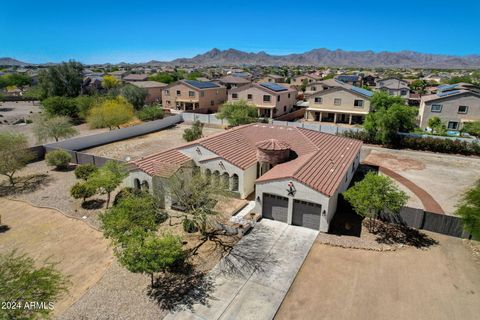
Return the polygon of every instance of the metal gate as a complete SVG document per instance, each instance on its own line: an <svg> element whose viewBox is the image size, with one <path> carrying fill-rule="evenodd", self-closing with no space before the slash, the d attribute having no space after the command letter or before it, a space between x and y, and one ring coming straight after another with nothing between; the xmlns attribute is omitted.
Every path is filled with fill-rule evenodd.
<svg viewBox="0 0 480 320"><path fill-rule="evenodd" d="M270 219L285 222L287 222L288 212L288 198L271 194L265 193L263 194L262 217Z"/></svg>
<svg viewBox="0 0 480 320"><path fill-rule="evenodd" d="M298 200L294 200L293 208L293 212L292 223L294 225L310 228L315 230L319 230L320 226L321 205L319 204Z"/></svg>

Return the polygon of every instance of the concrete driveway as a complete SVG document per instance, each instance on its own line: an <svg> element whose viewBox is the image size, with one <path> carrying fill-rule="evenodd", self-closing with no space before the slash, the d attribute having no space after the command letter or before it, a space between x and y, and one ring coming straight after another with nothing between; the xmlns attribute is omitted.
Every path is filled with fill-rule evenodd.
<svg viewBox="0 0 480 320"><path fill-rule="evenodd" d="M471 251L464 246L461 239L431 233L427 235L437 240L439 244L424 250L408 248L393 252L379 252L326 246L316 241L313 246L280 308L275 318L279 320L296 319L354 319L363 320L388 319L403 320L411 319L468 320L480 319L480 264L476 262Z"/></svg>
<svg viewBox="0 0 480 320"><path fill-rule="evenodd" d="M264 219L254 227L255 228L238 243L229 255L222 260L210 273L214 284L214 289L206 303L194 305L192 309L169 314L165 319L201 319L205 320L220 319L272 319L281 303L311 247L319 231L293 226L280 222Z"/></svg>

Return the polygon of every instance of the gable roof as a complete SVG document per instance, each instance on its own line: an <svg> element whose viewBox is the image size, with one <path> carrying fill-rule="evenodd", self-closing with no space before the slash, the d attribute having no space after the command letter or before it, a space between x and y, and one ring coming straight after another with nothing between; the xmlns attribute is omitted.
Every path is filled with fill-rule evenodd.
<svg viewBox="0 0 480 320"><path fill-rule="evenodd" d="M163 89L167 89L180 84L183 84L193 89L198 90L205 90L214 89L225 88L224 86L213 82L205 82L194 80L181 80L171 83Z"/></svg>
<svg viewBox="0 0 480 320"><path fill-rule="evenodd" d="M131 84L133 85L142 88L161 88L167 86L167 84L156 81L136 81Z"/></svg>
<svg viewBox="0 0 480 320"><path fill-rule="evenodd" d="M242 91L247 90L253 87L257 88L266 92L272 95L277 95L283 93L290 93L295 92L297 91L289 86L288 87L277 83L275 85L281 86L285 88L287 90L277 91L272 90L265 86L260 83L251 83L246 85L239 87L230 90L231 93L237 93Z"/></svg>
<svg viewBox="0 0 480 320"><path fill-rule="evenodd" d="M268 144L271 139L275 139L275 145L289 146L297 157L296 159L277 165L256 181L260 183L267 181L282 179L295 179L317 191L329 196L333 195L342 181L344 175L360 150L362 142L360 141L296 127L280 126L261 124L251 124L234 128L184 145L168 151L158 153L132 162L137 168L151 175L164 175L178 169L182 164L187 162L191 159L183 154L181 150L195 146L203 147L216 155L208 159L209 161L218 157L244 170L257 163L257 144Z"/></svg>
<svg viewBox="0 0 480 320"><path fill-rule="evenodd" d="M125 81L146 81L148 79L148 75L146 74L129 74L122 79Z"/></svg>
<svg viewBox="0 0 480 320"><path fill-rule="evenodd" d="M422 96L421 99L422 102L427 102L445 99L462 95L472 95L478 97L480 97L480 92L477 92L469 90L462 89L460 90L440 91L434 94Z"/></svg>
<svg viewBox="0 0 480 320"><path fill-rule="evenodd" d="M359 87L348 85L346 86L341 86L331 87L325 90L316 91L309 96L317 96L327 94L332 92L341 91L346 91L355 95L359 96L363 98L370 99L374 93L370 91Z"/></svg>
<svg viewBox="0 0 480 320"><path fill-rule="evenodd" d="M222 83L243 84L247 84L251 82L247 79L244 78L231 75L228 75L223 77L218 80L219 81Z"/></svg>

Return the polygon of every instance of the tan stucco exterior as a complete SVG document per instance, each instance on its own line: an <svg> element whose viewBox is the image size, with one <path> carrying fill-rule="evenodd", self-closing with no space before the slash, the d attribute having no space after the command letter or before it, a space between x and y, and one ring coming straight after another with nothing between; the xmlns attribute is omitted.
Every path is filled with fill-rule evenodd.
<svg viewBox="0 0 480 320"><path fill-rule="evenodd" d="M421 101L419 113L420 117L420 127L424 129L428 127L428 119L435 116L440 118L442 121L449 129L454 130L461 129L464 122L475 121L480 121L480 96L470 92L466 92L464 93L438 99L432 99L431 96L424 96ZM459 112L459 106L466 106L467 110L466 113ZM453 127L449 127L449 122L454 122L458 123L458 127L456 129ZM435 110L441 109L439 113L431 110L433 105Z"/></svg>
<svg viewBox="0 0 480 320"><path fill-rule="evenodd" d="M168 86L163 89L162 98L162 104L164 108L183 111L190 111L200 109L213 111L217 111L219 106L227 100L227 89L223 86L212 88L200 89L179 81Z"/></svg>
<svg viewBox="0 0 480 320"><path fill-rule="evenodd" d="M304 83L304 80L308 81L307 82L307 84L313 83L319 81L320 81L320 77L314 77L310 75L302 75L292 78L291 83L291 85L300 86Z"/></svg>

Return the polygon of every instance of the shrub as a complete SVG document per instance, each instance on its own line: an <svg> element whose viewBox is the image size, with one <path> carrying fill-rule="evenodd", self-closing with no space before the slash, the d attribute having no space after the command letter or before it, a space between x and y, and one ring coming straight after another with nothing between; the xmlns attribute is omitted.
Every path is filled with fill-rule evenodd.
<svg viewBox="0 0 480 320"><path fill-rule="evenodd" d="M71 188L70 192L71 196L75 198L76 199L83 199L84 202L87 198L91 197L96 194L96 187L93 185L88 183L88 182L83 181L77 183Z"/></svg>
<svg viewBox="0 0 480 320"><path fill-rule="evenodd" d="M87 179L94 173L98 171L98 168L93 164L83 164L85 165L80 165L76 167L75 171L75 175L77 179L89 180Z"/></svg>
<svg viewBox="0 0 480 320"><path fill-rule="evenodd" d="M187 219L184 219L182 223L183 229L185 232L189 233L193 233L198 231L198 229L196 226L194 221L190 219L186 218Z"/></svg>
<svg viewBox="0 0 480 320"><path fill-rule="evenodd" d="M45 110L49 115L54 116L67 116L73 118L78 117L78 110L74 99L66 97L60 96L54 96L47 98L42 101L42 105Z"/></svg>
<svg viewBox="0 0 480 320"><path fill-rule="evenodd" d="M145 121L149 121L161 119L164 117L164 113L163 109L162 109L157 106L148 106L141 109L141 110L137 112L137 116L140 120Z"/></svg>
<svg viewBox="0 0 480 320"><path fill-rule="evenodd" d="M57 169L65 169L67 168L69 163L72 159L71 154L64 150L53 150L55 151L51 151L46 154L46 161L49 165L56 166Z"/></svg>
<svg viewBox="0 0 480 320"><path fill-rule="evenodd" d="M195 121L192 126L191 128L188 128L184 130L183 137L187 142L190 142L198 139L202 137L203 127L204 125L199 121Z"/></svg>

